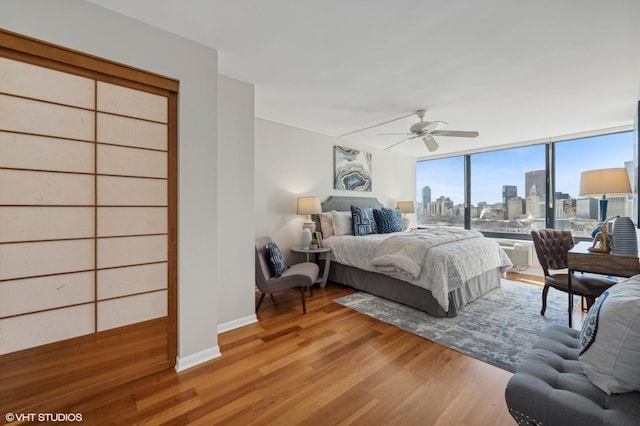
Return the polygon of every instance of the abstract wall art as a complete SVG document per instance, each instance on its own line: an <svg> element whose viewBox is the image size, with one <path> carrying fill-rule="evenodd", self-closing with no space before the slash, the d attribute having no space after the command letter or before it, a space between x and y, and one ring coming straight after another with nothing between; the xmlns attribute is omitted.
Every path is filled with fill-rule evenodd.
<svg viewBox="0 0 640 426"><path fill-rule="evenodd" d="M335 168L334 181L334 189L372 192L372 178L371 153L364 152L346 147L334 146L334 164Z"/></svg>

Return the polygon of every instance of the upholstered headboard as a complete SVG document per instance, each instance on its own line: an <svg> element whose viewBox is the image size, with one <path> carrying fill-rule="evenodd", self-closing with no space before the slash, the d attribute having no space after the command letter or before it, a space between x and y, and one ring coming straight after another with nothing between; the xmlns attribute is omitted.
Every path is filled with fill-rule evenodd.
<svg viewBox="0 0 640 426"><path fill-rule="evenodd" d="M368 207L375 208L380 208L384 206L374 197L339 196L331 196L321 203L322 211L325 212L329 212L333 210L340 211L350 211L352 205L357 207L364 208Z"/></svg>
<svg viewBox="0 0 640 426"><path fill-rule="evenodd" d="M339 196L338 196L331 196L321 203L322 212L341 211L350 211L352 205L357 207L364 208L370 207L373 208L380 208L384 206L374 197ZM319 215L312 215L312 219L316 224L316 230L319 231L321 230Z"/></svg>

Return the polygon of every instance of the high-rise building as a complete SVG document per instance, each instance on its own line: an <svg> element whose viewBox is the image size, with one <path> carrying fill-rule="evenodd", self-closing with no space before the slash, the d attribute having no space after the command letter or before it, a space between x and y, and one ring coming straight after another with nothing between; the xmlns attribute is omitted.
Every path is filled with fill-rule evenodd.
<svg viewBox="0 0 640 426"><path fill-rule="evenodd" d="M513 220L520 219L523 215L523 199L520 197L513 197L509 199L507 206L507 220Z"/></svg>
<svg viewBox="0 0 640 426"><path fill-rule="evenodd" d="M537 170L535 171L530 171L525 173L525 193L528 197L532 188L535 184L537 197L544 203L546 199L546 174L545 170Z"/></svg>
<svg viewBox="0 0 640 426"><path fill-rule="evenodd" d="M576 200L576 217L582 219L598 219L598 200L594 198L581 198Z"/></svg>
<svg viewBox="0 0 640 426"><path fill-rule="evenodd" d="M422 188L422 199L423 213L427 213L427 207L430 202L431 204L431 188L428 186L426 186Z"/></svg>
<svg viewBox="0 0 640 426"><path fill-rule="evenodd" d="M517 197L517 186L513 185L503 185L502 188L502 203L503 207L507 207L508 209L508 203L509 199Z"/></svg>

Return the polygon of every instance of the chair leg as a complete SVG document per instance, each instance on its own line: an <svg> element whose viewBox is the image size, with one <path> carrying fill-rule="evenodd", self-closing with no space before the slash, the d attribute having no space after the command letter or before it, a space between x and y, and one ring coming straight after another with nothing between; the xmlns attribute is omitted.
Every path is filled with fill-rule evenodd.
<svg viewBox="0 0 640 426"><path fill-rule="evenodd" d="M549 289L549 286L545 284L542 294L542 308L540 313L543 317L544 315L546 310L547 304L547 297Z"/></svg>
<svg viewBox="0 0 640 426"><path fill-rule="evenodd" d="M265 295L266 294L261 292L261 295L259 300L255 309L256 314L257 313L260 306L264 299Z"/></svg>
<svg viewBox="0 0 640 426"><path fill-rule="evenodd" d="M300 287L301 293L301 297L303 309L303 314L306 314L306 310L305 293L305 287Z"/></svg>

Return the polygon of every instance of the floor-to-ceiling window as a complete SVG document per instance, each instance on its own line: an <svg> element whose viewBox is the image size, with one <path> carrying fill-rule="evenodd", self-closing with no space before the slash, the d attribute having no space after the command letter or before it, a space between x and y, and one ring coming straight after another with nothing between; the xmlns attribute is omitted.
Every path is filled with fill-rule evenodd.
<svg viewBox="0 0 640 426"><path fill-rule="evenodd" d="M581 171L620 167L628 168L631 188L635 193L634 160L634 136L632 131L610 134L538 144L522 147L489 151L453 157L418 161L416 173L418 225L463 226L467 216L469 228L479 230L489 235L527 238L531 229L550 227L561 229L570 229L575 237L589 237L599 219L598 200L601 195L579 195ZM608 216L628 216L635 220L637 214L633 210L633 194L617 194L608 196L609 202ZM468 172L465 178L465 159L468 163ZM465 196L469 200L465 206Z"/></svg>
<svg viewBox="0 0 640 426"><path fill-rule="evenodd" d="M589 236L599 221L600 216L598 199L607 194L591 194L579 195L581 173L585 171L610 168L627 168L631 188L634 189L633 156L633 136L631 132L619 133L554 143L555 153L555 229L570 229L574 236ZM632 194L608 194L608 200L607 217L620 216L627 216L634 219Z"/></svg>
<svg viewBox="0 0 640 426"><path fill-rule="evenodd" d="M547 190L546 185L545 145L531 146L479 153L470 156L470 188L471 202L470 206L471 228L486 232L511 233L530 233L531 229L544 228L546 215L545 203Z"/></svg>
<svg viewBox="0 0 640 426"><path fill-rule="evenodd" d="M417 185L416 214L419 225L431 225L464 227L464 156L457 156L436 160L417 162Z"/></svg>

